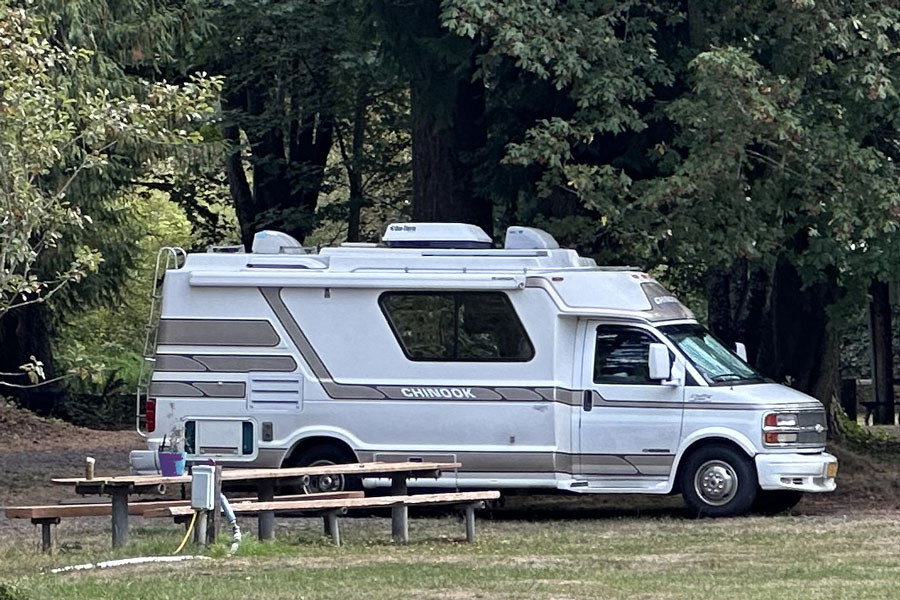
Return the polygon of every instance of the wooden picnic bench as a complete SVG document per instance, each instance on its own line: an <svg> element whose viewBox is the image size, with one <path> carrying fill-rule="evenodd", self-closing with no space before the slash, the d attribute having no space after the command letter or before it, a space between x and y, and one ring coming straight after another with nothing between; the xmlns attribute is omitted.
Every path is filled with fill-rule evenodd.
<svg viewBox="0 0 900 600"><path fill-rule="evenodd" d="M112 512L112 503L80 503L76 504L41 505L33 506L11 506L3 508L7 519L30 519L33 525L41 525L41 540L43 553L51 553L54 546L52 526L60 523L61 519L79 517L97 517L110 516ZM151 501L130 503L127 508L129 516L146 516L148 511L157 511L172 508L190 508L190 500L173 500L171 501ZM319 499L358 498L363 496L362 492L346 491L348 492L328 492L313 494L280 496L275 499L279 502L286 502L304 499L310 500ZM240 499L231 501L233 506L238 506L244 503L254 501L251 499Z"/></svg>
<svg viewBox="0 0 900 600"><path fill-rule="evenodd" d="M257 499L261 502L273 502L276 483L283 479L311 477L323 475L339 475L372 478L391 478L391 495L400 496L407 494L407 480L411 478L438 478L442 470L454 470L460 468L461 463L415 462L372 462L368 463L352 463L306 467L254 469L230 468L221 471L221 481L251 483L257 487ZM117 547L127 544L128 536L129 495L154 491L161 485L187 484L191 482L191 475L168 477L157 475L129 475L125 476L84 478L56 478L51 480L54 484L74 486L77 494L111 495L112 546ZM260 511L258 521L258 533L261 540L274 539L274 511ZM392 506L392 526L397 539L407 520L407 509L405 505Z"/></svg>
<svg viewBox="0 0 900 600"><path fill-rule="evenodd" d="M325 532L331 536L335 545L341 545L338 517L353 509L385 507L403 507L427 505L462 505L464 509L466 540L473 543L475 536L475 509L483 507L486 501L499 499L500 491L482 491L480 492L444 493L373 497L321 498L302 498L291 500L281 500L270 502L252 502L236 503L231 506L235 514L258 514L262 512L308 512L325 514ZM188 516L193 512L190 506L170 506L152 509L143 513L146 518ZM392 525L392 533L395 543L408 544L408 521L404 520L399 530Z"/></svg>

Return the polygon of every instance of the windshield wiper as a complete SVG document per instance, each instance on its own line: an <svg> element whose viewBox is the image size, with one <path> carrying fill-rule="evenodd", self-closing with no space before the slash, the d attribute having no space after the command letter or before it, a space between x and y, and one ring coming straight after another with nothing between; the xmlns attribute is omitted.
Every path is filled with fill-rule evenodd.
<svg viewBox="0 0 900 600"><path fill-rule="evenodd" d="M721 373L710 377L711 381L718 382L728 380L739 380L746 379L748 378L736 373Z"/></svg>

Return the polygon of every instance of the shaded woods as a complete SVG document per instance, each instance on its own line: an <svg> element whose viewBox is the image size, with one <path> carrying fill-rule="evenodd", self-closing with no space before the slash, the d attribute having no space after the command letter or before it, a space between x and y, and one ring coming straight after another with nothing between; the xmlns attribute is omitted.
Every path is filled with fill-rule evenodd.
<svg viewBox="0 0 900 600"><path fill-rule="evenodd" d="M309 244L376 240L387 222L398 219L464 221L498 233L511 224L536 225L602 263L641 265L687 299L722 340L746 342L752 362L764 373L830 403L839 385L842 334L863 324L872 301L884 397L890 389L891 335L885 283L897 280L900 195L896 133L899 12L889 3L831 0L793 3L647 0L565 3L543 0L349 0L260 2L126 2L41 0L22 5L41 41L69 52L89 51L76 84L57 88L63 102L107 90L121 98L151 99L144 82L206 86L208 114L184 99L151 116L173 128L153 147L124 130L95 147L106 168L85 170L63 201L92 222L37 221L31 232L55 231L57 243L35 248L27 270L48 286L24 290L25 296L44 294L71 263L81 269L48 302L7 312L0 323L1 368L7 383L23 383L21 366L39 361L50 379L91 361L91 346L72 354L66 331L85 326L85 314L123 304L141 312L133 282L144 282L151 248L173 240L197 249L220 243L249 243L255 231L278 228ZM26 390L4 389L34 408L53 413L74 385L67 380ZM5 262L4 300L22 297L23 262ZM40 166L42 183L72 171L83 157L63 156ZM160 230L159 210L140 211L150 200L182 211ZM72 132L88 131L97 112L73 116ZM112 311L107 318L137 333L138 326ZM21 76L12 65L0 67L0 80ZM47 77L68 78L74 71L61 65ZM4 180L4 198L19 192ZM21 6L6 0L4 15Z"/></svg>

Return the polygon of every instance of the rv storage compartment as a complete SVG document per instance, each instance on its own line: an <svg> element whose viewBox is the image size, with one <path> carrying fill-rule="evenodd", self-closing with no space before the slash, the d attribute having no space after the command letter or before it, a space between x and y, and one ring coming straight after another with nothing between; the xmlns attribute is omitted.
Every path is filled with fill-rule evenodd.
<svg viewBox="0 0 900 600"><path fill-rule="evenodd" d="M253 423L234 419L197 419L186 422L186 445L189 451L194 451L194 456L215 457L251 456L254 452Z"/></svg>

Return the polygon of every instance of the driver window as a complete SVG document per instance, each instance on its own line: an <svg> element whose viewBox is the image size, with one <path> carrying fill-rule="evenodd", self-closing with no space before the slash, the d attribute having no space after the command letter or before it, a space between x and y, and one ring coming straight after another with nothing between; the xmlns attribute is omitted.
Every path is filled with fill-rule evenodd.
<svg viewBox="0 0 900 600"><path fill-rule="evenodd" d="M648 362L649 352L649 345L657 340L645 331L626 327L601 325L597 329L594 365L594 382L606 384L632 384L655 385L660 383L650 379Z"/></svg>

